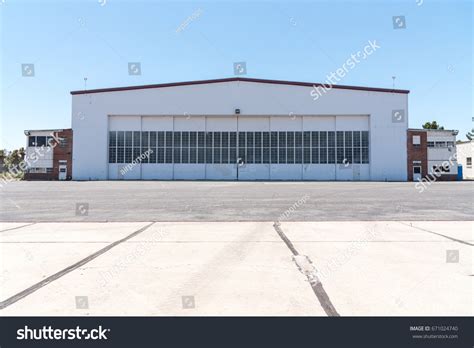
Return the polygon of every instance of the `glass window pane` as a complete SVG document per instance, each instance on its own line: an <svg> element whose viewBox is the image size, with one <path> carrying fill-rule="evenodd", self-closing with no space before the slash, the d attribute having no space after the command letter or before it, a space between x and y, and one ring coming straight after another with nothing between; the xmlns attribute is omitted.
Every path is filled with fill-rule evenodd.
<svg viewBox="0 0 474 348"><path fill-rule="evenodd" d="M222 132L221 139L221 147L228 147L229 145L229 133L227 132Z"/></svg>
<svg viewBox="0 0 474 348"><path fill-rule="evenodd" d="M295 147L297 148L301 148L302 146L302 132L295 132Z"/></svg>
<svg viewBox="0 0 474 348"><path fill-rule="evenodd" d="M36 145L37 147L46 146L46 136L37 136L36 139Z"/></svg>
<svg viewBox="0 0 474 348"><path fill-rule="evenodd" d="M345 131L345 139L344 144L347 149L347 147L351 148L352 146L352 132L350 131Z"/></svg>
<svg viewBox="0 0 474 348"><path fill-rule="evenodd" d="M327 132L325 131L321 131L323 132L319 132L319 144L321 148L326 147L327 147ZM326 163L325 161L324 163Z"/></svg>
<svg viewBox="0 0 474 348"><path fill-rule="evenodd" d="M221 149L220 147L216 147L214 148L214 152L213 154L214 158L213 163L216 164L220 164L221 162Z"/></svg>
<svg viewBox="0 0 474 348"><path fill-rule="evenodd" d="M198 147L205 147L205 132L201 131L197 133L198 139ZM202 163L204 162L200 162L198 163Z"/></svg>
<svg viewBox="0 0 474 348"><path fill-rule="evenodd" d="M336 149L334 147L330 147L329 149L328 147L328 163L332 164L336 163Z"/></svg>
<svg viewBox="0 0 474 348"><path fill-rule="evenodd" d="M316 164L320 163L319 162L319 148L313 147L312 150L311 159L311 163Z"/></svg>
<svg viewBox="0 0 474 348"><path fill-rule="evenodd" d="M278 132L271 132L271 147L273 148L277 148L278 146Z"/></svg>
<svg viewBox="0 0 474 348"><path fill-rule="evenodd" d="M123 147L119 147L121 148L117 148L117 163L124 163L124 157L125 151Z"/></svg>
<svg viewBox="0 0 474 348"><path fill-rule="evenodd" d="M149 144L152 149L156 148L157 144L157 132L156 132L152 131L154 132L149 132Z"/></svg>
<svg viewBox="0 0 474 348"><path fill-rule="evenodd" d="M354 148L353 153L353 163L360 164L361 162L361 152L360 148Z"/></svg>
<svg viewBox="0 0 474 348"><path fill-rule="evenodd" d="M287 142L286 144L287 148L294 148L295 144L295 132L287 132ZM288 163L293 163L289 160L291 159L288 159Z"/></svg>
<svg viewBox="0 0 474 348"><path fill-rule="evenodd" d="M237 151L235 147L229 149L229 163L233 164L237 163Z"/></svg>
<svg viewBox="0 0 474 348"><path fill-rule="evenodd" d="M205 163L205 148L201 147L199 148L198 149L198 163Z"/></svg>
<svg viewBox="0 0 474 348"><path fill-rule="evenodd" d="M263 147L263 156L262 163L266 164L270 163L270 148L268 147Z"/></svg>
<svg viewBox="0 0 474 348"><path fill-rule="evenodd" d="M182 148L181 159L181 163L189 163L189 151L188 147L184 147Z"/></svg>
<svg viewBox="0 0 474 348"><path fill-rule="evenodd" d="M206 132L206 137L205 141L206 145L206 148L211 149L212 149L213 143L213 133L211 132ZM209 163L213 163L211 162L206 162ZM212 159L211 160L212 162Z"/></svg>
<svg viewBox="0 0 474 348"><path fill-rule="evenodd" d="M206 156L206 160L205 158L206 163L211 164L213 160L212 153L212 147L206 147L206 153L205 151ZM206 135L206 142L208 137Z"/></svg>
<svg viewBox="0 0 474 348"><path fill-rule="evenodd" d="M185 148L189 147L189 132L185 131L183 132L181 132L182 142L182 147Z"/></svg>
<svg viewBox="0 0 474 348"><path fill-rule="evenodd" d="M344 148L342 147L338 147L337 150L337 162L338 164L342 164L344 160Z"/></svg>
<svg viewBox="0 0 474 348"><path fill-rule="evenodd" d="M270 158L272 164L277 164L278 162L278 148L272 147L270 150L271 157Z"/></svg>
<svg viewBox="0 0 474 348"><path fill-rule="evenodd" d="M189 144L190 148L195 148L197 145L197 132L191 131L193 132L189 132Z"/></svg>
<svg viewBox="0 0 474 348"><path fill-rule="evenodd" d="M361 146L361 142L360 131L354 131L353 134L353 146L355 147L359 147Z"/></svg>
<svg viewBox="0 0 474 348"><path fill-rule="evenodd" d="M214 139L213 142L213 146L214 148L218 148L221 147L221 133L219 132L213 132ZM220 162L220 161L216 163L221 163ZM215 163L217 162L213 162Z"/></svg>
<svg viewBox="0 0 474 348"><path fill-rule="evenodd" d="M295 163L295 152L294 147L290 147L290 145L287 149L287 162L285 163L291 164Z"/></svg>
<svg viewBox="0 0 474 348"><path fill-rule="evenodd" d="M315 131L312 131L311 134L311 139L312 145L310 146L314 147L312 148L319 147L319 132Z"/></svg>
<svg viewBox="0 0 474 348"><path fill-rule="evenodd" d="M169 147L165 148L165 163L173 163L173 149L172 147ZM167 138L168 136L167 132L166 134Z"/></svg>
<svg viewBox="0 0 474 348"><path fill-rule="evenodd" d="M229 162L229 148L227 147L223 147L221 150L221 163L226 164L230 163Z"/></svg>
<svg viewBox="0 0 474 348"><path fill-rule="evenodd" d="M28 146L32 147L36 146L36 136L29 136L29 141Z"/></svg>
<svg viewBox="0 0 474 348"><path fill-rule="evenodd" d="M175 149L181 147L181 132L174 132L173 137L174 135L173 145Z"/></svg>
<svg viewBox="0 0 474 348"><path fill-rule="evenodd" d="M263 147L268 147L266 148L270 147L270 133L268 132L263 132Z"/></svg>
<svg viewBox="0 0 474 348"><path fill-rule="evenodd" d="M303 162L304 164L308 164L311 163L311 148L309 147L304 147L303 150Z"/></svg>
<svg viewBox="0 0 474 348"><path fill-rule="evenodd" d="M327 148L323 148L321 147L319 148L320 152L320 163L323 164L327 163Z"/></svg>
<svg viewBox="0 0 474 348"><path fill-rule="evenodd" d="M165 163L165 148L161 147L160 146L157 150L157 163ZM167 160L166 163L171 163L167 161L170 156L167 156ZM170 149L167 151L169 152L172 150Z"/></svg>
<svg viewBox="0 0 474 348"><path fill-rule="evenodd" d="M369 152L368 148L362 148L362 163L367 164L365 163L369 163Z"/></svg>
<svg viewBox="0 0 474 348"><path fill-rule="evenodd" d="M165 132L165 145L167 148L171 148L173 145L173 132L169 131ZM160 146L159 143L158 146Z"/></svg>
<svg viewBox="0 0 474 348"><path fill-rule="evenodd" d="M117 132L115 131L110 131L109 134L109 146L113 146L114 147L116 146L117 138ZM30 136L30 142L31 140L32 136L31 138ZM33 145L28 145L31 146Z"/></svg>
<svg viewBox="0 0 474 348"><path fill-rule="evenodd" d="M230 147L232 148L236 148L237 142L237 133L235 132L230 132Z"/></svg>
<svg viewBox="0 0 474 348"><path fill-rule="evenodd" d="M303 146L306 147L311 147L311 132L307 131L306 130L303 134Z"/></svg>
<svg viewBox="0 0 474 348"><path fill-rule="evenodd" d="M128 147L132 147L133 133L134 132L128 131L126 132L125 133L125 146Z"/></svg>
<svg viewBox="0 0 474 348"><path fill-rule="evenodd" d="M295 149L295 163L300 164L302 163L302 148L300 147Z"/></svg>
<svg viewBox="0 0 474 348"><path fill-rule="evenodd" d="M109 150L109 163L116 163L116 147L110 147Z"/></svg>
<svg viewBox="0 0 474 348"><path fill-rule="evenodd" d="M333 131L328 131L328 147L335 147L335 132Z"/></svg>
<svg viewBox="0 0 474 348"><path fill-rule="evenodd" d="M368 131L362 131L362 146L364 147L368 147L369 145L369 136Z"/></svg>
<svg viewBox="0 0 474 348"><path fill-rule="evenodd" d="M125 132L121 131L118 131L117 134L117 147L123 147L125 144Z"/></svg>
<svg viewBox="0 0 474 348"><path fill-rule="evenodd" d="M141 145L141 132L137 131L134 131L133 134L133 143L134 147L140 147Z"/></svg>
<svg viewBox="0 0 474 348"><path fill-rule="evenodd" d="M342 131L338 131L336 132L337 138L337 148L343 148L344 146L344 132Z"/></svg>

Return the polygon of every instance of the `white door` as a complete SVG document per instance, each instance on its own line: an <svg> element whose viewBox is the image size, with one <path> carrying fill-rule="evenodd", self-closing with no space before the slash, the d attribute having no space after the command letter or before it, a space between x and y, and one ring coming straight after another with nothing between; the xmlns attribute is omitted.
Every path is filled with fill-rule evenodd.
<svg viewBox="0 0 474 348"><path fill-rule="evenodd" d="M58 180L66 180L67 178L67 165L59 165L59 171Z"/></svg>
<svg viewBox="0 0 474 348"><path fill-rule="evenodd" d="M422 177L421 170L421 166L413 166L413 181L420 181Z"/></svg>

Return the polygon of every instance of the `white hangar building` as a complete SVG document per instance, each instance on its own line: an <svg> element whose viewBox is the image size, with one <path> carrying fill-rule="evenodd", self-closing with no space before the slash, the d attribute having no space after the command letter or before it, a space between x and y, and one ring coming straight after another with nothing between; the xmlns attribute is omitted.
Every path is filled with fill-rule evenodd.
<svg viewBox="0 0 474 348"><path fill-rule="evenodd" d="M407 181L408 90L400 90L336 85L329 86L313 83L267 80L248 78L227 78L223 79L76 91L72 92L72 125L74 137L72 174L74 180L154 180L344 180Z"/></svg>

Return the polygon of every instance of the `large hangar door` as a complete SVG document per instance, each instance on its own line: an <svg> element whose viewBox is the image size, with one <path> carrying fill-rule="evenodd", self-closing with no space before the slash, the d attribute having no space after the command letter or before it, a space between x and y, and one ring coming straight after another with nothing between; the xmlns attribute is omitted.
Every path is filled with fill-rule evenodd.
<svg viewBox="0 0 474 348"><path fill-rule="evenodd" d="M270 180L270 138L269 134L270 126L270 117L238 117L238 180Z"/></svg>
<svg viewBox="0 0 474 348"><path fill-rule="evenodd" d="M232 115L225 117L215 117L207 116L205 119L206 134L205 141L206 154L205 152L206 165L205 169L206 179L213 180L237 180L237 133L238 129L237 124L237 118Z"/></svg>

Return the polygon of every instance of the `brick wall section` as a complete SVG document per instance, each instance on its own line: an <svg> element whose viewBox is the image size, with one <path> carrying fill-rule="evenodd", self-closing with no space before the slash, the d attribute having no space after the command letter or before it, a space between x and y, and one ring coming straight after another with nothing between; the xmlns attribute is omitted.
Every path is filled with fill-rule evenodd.
<svg viewBox="0 0 474 348"><path fill-rule="evenodd" d="M53 179L58 181L59 171L59 160L67 160L67 174L68 178L72 176L72 156L73 138L73 134L72 129L65 129L61 132L55 132L55 138L57 139L62 137L65 141L64 145L60 143L56 145L53 151Z"/></svg>
<svg viewBox="0 0 474 348"><path fill-rule="evenodd" d="M407 166L408 174L407 172L408 181L413 181L413 161L421 161L421 164L416 164L422 166L422 177L426 176L428 172L427 143L427 132L425 131L408 130L407 143ZM414 134L420 136L420 145L417 146L413 145L413 138Z"/></svg>

